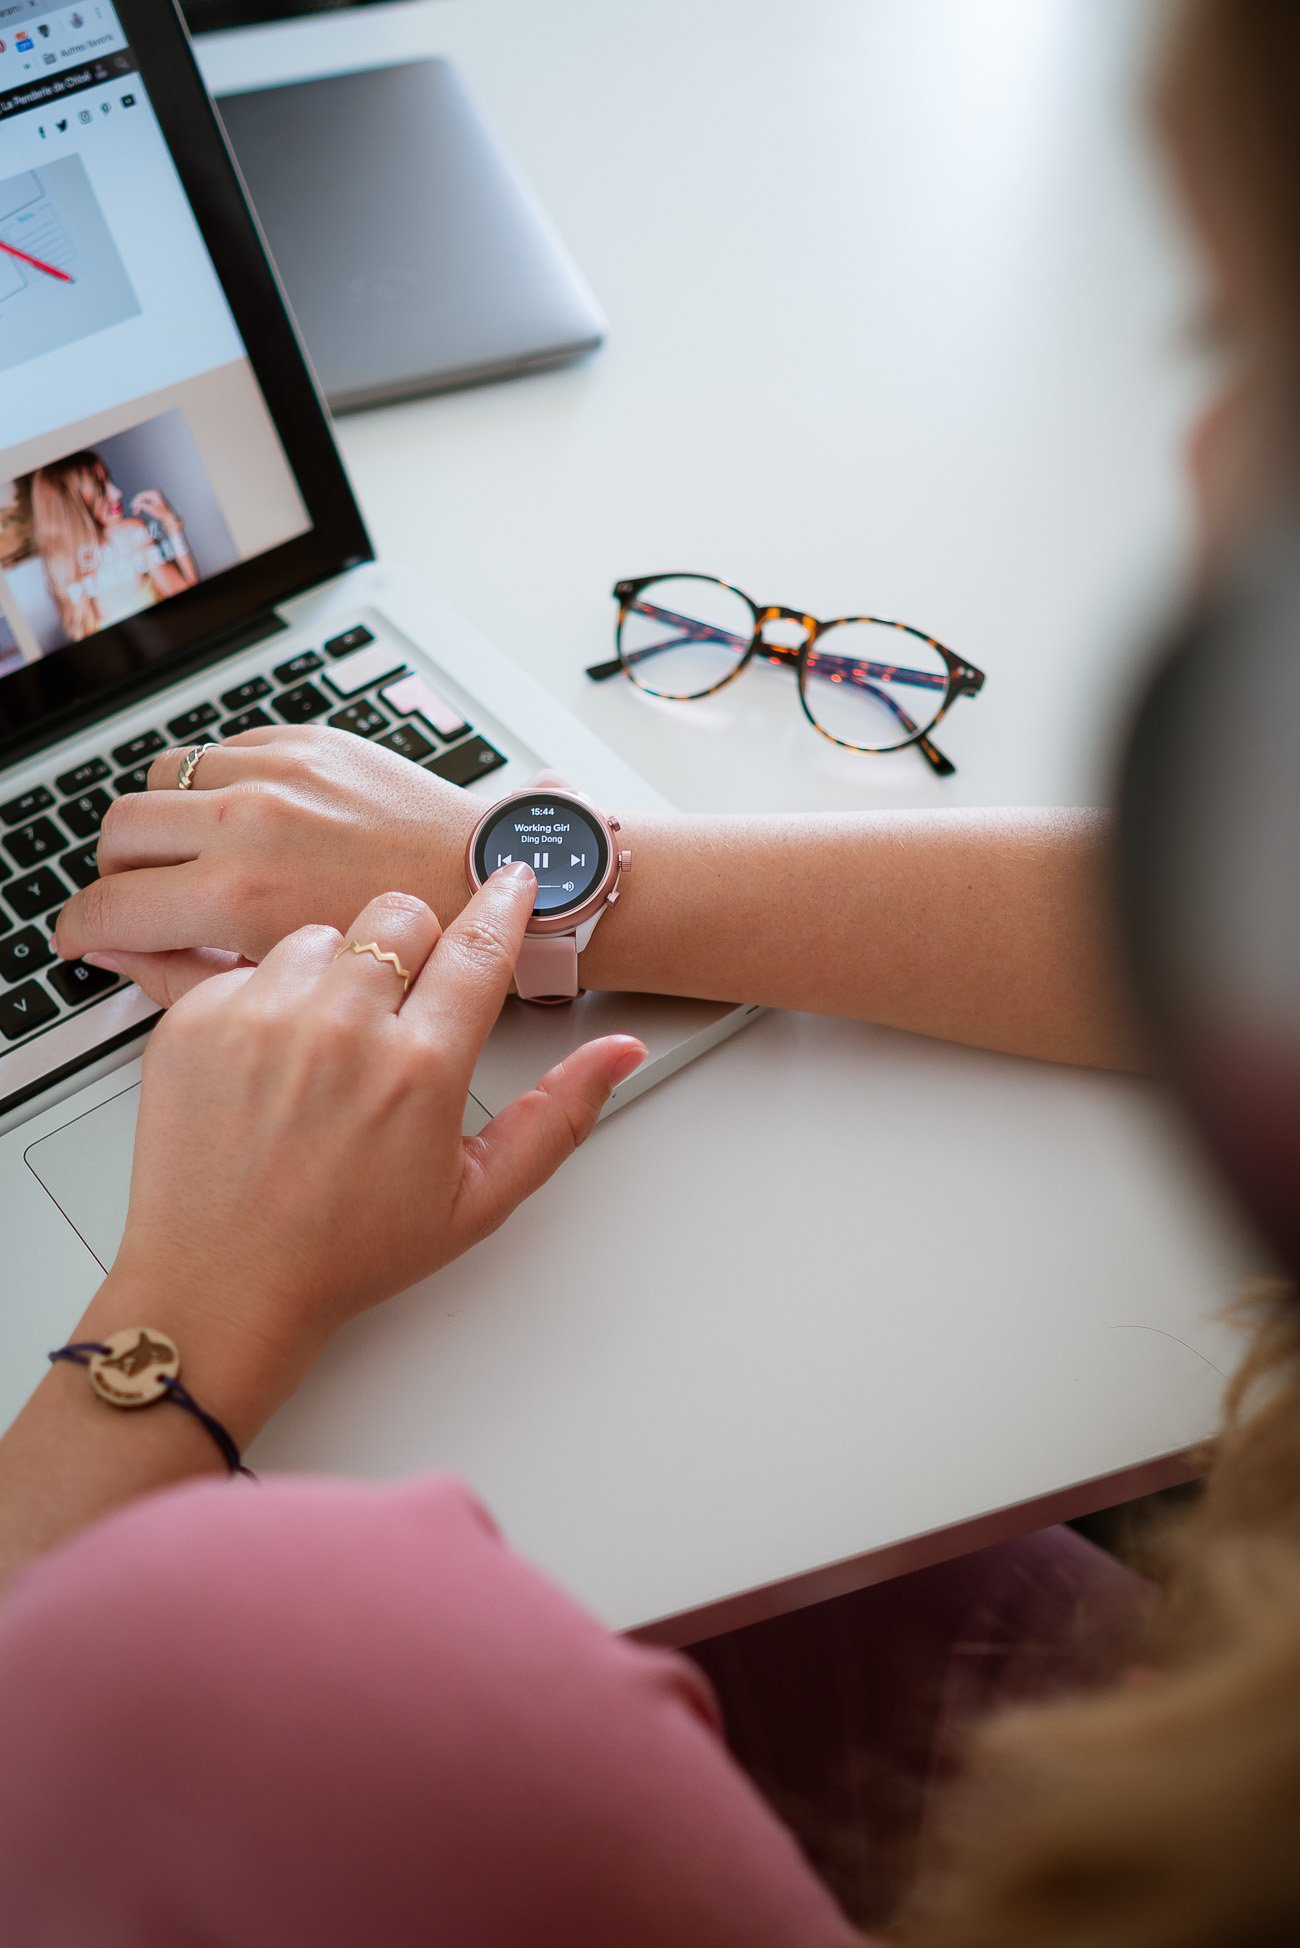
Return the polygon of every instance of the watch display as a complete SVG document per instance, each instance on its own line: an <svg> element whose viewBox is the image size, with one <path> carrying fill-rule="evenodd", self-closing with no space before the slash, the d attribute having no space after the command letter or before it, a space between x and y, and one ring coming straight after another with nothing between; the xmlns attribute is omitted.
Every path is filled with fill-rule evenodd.
<svg viewBox="0 0 1300 1948"><path fill-rule="evenodd" d="M538 882L533 912L549 917L580 908L604 878L609 866L609 842L605 831L582 804L560 793L544 791L507 801L479 833L474 848L474 869L481 882L505 864L521 861L532 867Z"/></svg>

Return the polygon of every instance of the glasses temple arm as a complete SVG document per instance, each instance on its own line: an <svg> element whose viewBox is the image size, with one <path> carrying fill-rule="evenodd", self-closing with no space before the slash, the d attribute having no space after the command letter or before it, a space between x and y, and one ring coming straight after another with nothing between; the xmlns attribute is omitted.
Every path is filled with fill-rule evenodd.
<svg viewBox="0 0 1300 1948"><path fill-rule="evenodd" d="M857 676L902 682L914 687L947 690L949 683L947 675L906 666L860 659L837 652L815 652L822 663L833 666L852 680ZM634 601L628 606L638 613L681 629L685 640L716 641L738 649L747 649L751 640L721 628L658 606ZM771 661L798 662L799 651L788 645L762 643L761 648ZM665 642L631 652L625 660L633 661L678 644Z"/></svg>
<svg viewBox="0 0 1300 1948"><path fill-rule="evenodd" d="M867 691L891 712L913 739L921 754L939 776L954 775L956 767L938 748L926 733L918 733L918 726L899 702L886 690L868 679L866 671L879 666L886 674L895 674L892 667L850 662L850 659L821 655L818 660L824 663L832 662L845 666L850 681L854 686Z"/></svg>
<svg viewBox="0 0 1300 1948"><path fill-rule="evenodd" d="M628 667L668 650L680 647L686 642L722 641L731 646L739 645L748 648L747 643L725 632L711 630L705 625L695 625L680 635L623 652L622 656L586 668L585 674L594 681L603 681L621 672ZM682 617L681 622L685 628L686 619Z"/></svg>
<svg viewBox="0 0 1300 1948"><path fill-rule="evenodd" d="M748 648L752 637L740 635L712 624L655 605L634 600L627 605L629 610L680 629L685 640L716 641L743 650ZM652 646L635 654L651 654L657 648L671 646L666 644Z"/></svg>
<svg viewBox="0 0 1300 1948"><path fill-rule="evenodd" d="M864 681L869 678L903 683L915 688L947 691L951 684L947 674L852 657L843 654L818 650L814 647L810 654L815 663L830 667L851 681Z"/></svg>
<svg viewBox="0 0 1300 1948"><path fill-rule="evenodd" d="M951 776L957 767L935 746L926 733L918 733L918 727L901 705L886 691L860 677L854 677L860 686L868 690L895 715L896 719L913 737L918 749L938 776Z"/></svg>
<svg viewBox="0 0 1300 1948"><path fill-rule="evenodd" d="M633 600L629 609L648 618L671 625L683 632L679 638L644 646L623 654L623 663L633 663L678 646L684 641L717 642L741 650L748 649L751 640L733 632L655 605ZM912 687L947 690L950 681L946 674L856 658L832 652L814 652L821 663L833 666L850 680L874 678L905 683ZM773 662L797 662L799 651L787 646L762 644L763 653Z"/></svg>

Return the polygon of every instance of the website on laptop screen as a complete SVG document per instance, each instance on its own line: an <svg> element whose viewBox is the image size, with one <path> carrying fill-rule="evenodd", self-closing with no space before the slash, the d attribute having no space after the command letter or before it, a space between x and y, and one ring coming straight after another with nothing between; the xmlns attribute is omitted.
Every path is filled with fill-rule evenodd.
<svg viewBox="0 0 1300 1948"><path fill-rule="evenodd" d="M0 0L0 679L308 531L310 518L112 4L102 0L50 7L41 0Z"/></svg>

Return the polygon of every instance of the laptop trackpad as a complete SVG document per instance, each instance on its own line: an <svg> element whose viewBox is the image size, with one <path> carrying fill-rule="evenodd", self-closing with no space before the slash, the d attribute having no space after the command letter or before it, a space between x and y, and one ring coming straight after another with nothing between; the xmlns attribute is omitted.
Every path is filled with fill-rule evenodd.
<svg viewBox="0 0 1300 1948"><path fill-rule="evenodd" d="M759 1010L739 1010L728 1004L660 997L586 994L569 1007L542 1008L515 1001L508 1002L475 1070L462 1128L469 1135L583 1041L614 1032L636 1034L648 1047L648 1062L617 1091L609 1107L617 1108L724 1033L723 1022L731 1025ZM77 1116L73 1098L69 1123L28 1145L26 1163L99 1262L106 1269L116 1255L125 1225L139 1090L138 1084Z"/></svg>
<svg viewBox="0 0 1300 1948"><path fill-rule="evenodd" d="M105 1271L112 1264L120 1244L126 1220L139 1093L138 1083L27 1147L25 1161ZM466 1134L473 1134L489 1120L488 1114L471 1095L462 1124Z"/></svg>
<svg viewBox="0 0 1300 1948"><path fill-rule="evenodd" d="M24 1156L29 1167L104 1269L111 1265L120 1244L126 1217L139 1090L138 1083L27 1147Z"/></svg>

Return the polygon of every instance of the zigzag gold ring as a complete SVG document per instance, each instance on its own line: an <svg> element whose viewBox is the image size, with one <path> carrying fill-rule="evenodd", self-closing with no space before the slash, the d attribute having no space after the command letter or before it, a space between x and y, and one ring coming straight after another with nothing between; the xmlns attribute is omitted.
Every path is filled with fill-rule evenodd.
<svg viewBox="0 0 1300 1948"><path fill-rule="evenodd" d="M409 991L412 974L402 966L395 952L382 950L377 942L359 943L352 940L344 943L335 957L336 961L349 953L360 955L369 955L379 962L391 965L394 972L402 981L404 994Z"/></svg>

